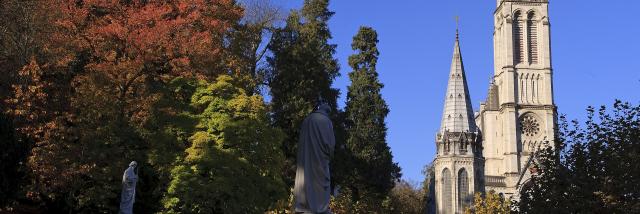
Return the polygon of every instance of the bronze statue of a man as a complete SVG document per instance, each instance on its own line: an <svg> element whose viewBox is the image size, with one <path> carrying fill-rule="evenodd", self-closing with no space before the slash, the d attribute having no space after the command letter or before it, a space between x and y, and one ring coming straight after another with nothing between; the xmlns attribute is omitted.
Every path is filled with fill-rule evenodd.
<svg viewBox="0 0 640 214"><path fill-rule="evenodd" d="M330 194L331 190L330 183L330 173L329 166L330 160L334 153L335 139L332 122L329 118L329 114L331 110L330 106L325 103L321 103L316 110L306 117L302 124L298 145L297 156L297 166L294 191L295 197L295 213L331 213L329 206Z"/></svg>

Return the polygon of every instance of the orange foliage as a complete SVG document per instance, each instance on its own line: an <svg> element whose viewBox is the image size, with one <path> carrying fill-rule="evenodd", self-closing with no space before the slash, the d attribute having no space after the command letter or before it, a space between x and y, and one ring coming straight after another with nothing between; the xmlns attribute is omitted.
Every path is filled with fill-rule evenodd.
<svg viewBox="0 0 640 214"><path fill-rule="evenodd" d="M14 117L14 121L18 131L33 141L33 147L29 156L27 164L37 184L35 188L39 192L55 192L68 187L75 174L82 173L82 167L70 170L75 164L69 159L69 155L77 155L74 149L68 145L72 140L72 129L67 124L73 121L74 116L69 113L63 99L69 94L64 94L66 90L54 81L53 77L45 75L43 69L33 58L23 69L18 72L18 83L13 85L14 97L7 100L11 110L7 112ZM34 199L40 198L40 194L30 191L26 195Z"/></svg>
<svg viewBox="0 0 640 214"><path fill-rule="evenodd" d="M100 168L92 159L83 158L87 149L80 138L97 130L78 130L94 124L109 123L117 120L135 126L142 124L148 117L155 101L159 99L159 93L156 87L177 76L184 76L214 79L219 73L224 73L223 62L226 35L239 21L244 11L232 0L153 0L149 1L131 0L47 0L40 2L51 10L43 12L50 16L51 32L43 41L42 53L44 60L39 63L34 59L18 73L19 82L13 86L14 97L5 100L10 107L7 113L13 116L18 131L32 140L34 145L27 162L32 174L34 187L26 195L37 200L41 197L55 198L57 193L63 194L76 188L78 175L87 175ZM90 120L107 119L102 121Z"/></svg>
<svg viewBox="0 0 640 214"><path fill-rule="evenodd" d="M242 17L242 9L231 0L143 1L125 1L85 0L80 2L68 0L58 6L62 14L55 22L60 29L52 38L60 47L71 43L72 54L88 52L91 57L84 68L87 73L81 75L93 75L98 72L105 84L100 86L98 90L104 90L115 95L115 100L106 101L118 105L123 116L136 120L143 120L146 109L153 100L147 99L153 97L147 86L152 82L162 81L178 76L198 76L202 78L212 78L223 71L220 66L224 47L224 36L229 30ZM88 79L80 76L76 79L75 84L97 84L82 82Z"/></svg>
<svg viewBox="0 0 640 214"><path fill-rule="evenodd" d="M7 102L11 107L8 113L16 118L17 130L33 139L42 139L45 134L45 124L50 121L52 116L48 104L50 100L47 91L51 85L49 82L43 80L43 73L40 67L36 61L33 58L28 65L18 72L18 79L21 80L19 84L15 84L12 86L15 96L7 101Z"/></svg>

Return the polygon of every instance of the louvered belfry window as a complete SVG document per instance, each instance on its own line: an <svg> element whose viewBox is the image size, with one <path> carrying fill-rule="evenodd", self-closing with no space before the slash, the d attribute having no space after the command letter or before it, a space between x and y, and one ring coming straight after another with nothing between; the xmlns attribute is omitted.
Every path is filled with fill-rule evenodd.
<svg viewBox="0 0 640 214"><path fill-rule="evenodd" d="M529 62L532 64L537 64L538 62L538 41L537 22L536 17L534 12L530 12L528 15L527 26L528 40L529 58Z"/></svg>
<svg viewBox="0 0 640 214"><path fill-rule="evenodd" d="M514 14L513 25L513 39L514 45L513 43L514 57L514 64L518 64L523 62L524 60L524 40L523 36L524 21L521 13L519 11Z"/></svg>
<svg viewBox="0 0 640 214"><path fill-rule="evenodd" d="M443 196L442 194L443 200L443 210L445 214L453 214L453 210L452 197L453 197L452 192L452 182L451 173L449 169L444 169L442 173L443 173L442 179L443 189Z"/></svg>

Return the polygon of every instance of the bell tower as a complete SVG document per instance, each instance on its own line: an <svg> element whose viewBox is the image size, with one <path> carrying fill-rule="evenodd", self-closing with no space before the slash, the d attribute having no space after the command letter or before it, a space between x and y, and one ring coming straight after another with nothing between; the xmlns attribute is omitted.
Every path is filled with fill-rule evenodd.
<svg viewBox="0 0 640 214"><path fill-rule="evenodd" d="M494 74L489 89L487 101L481 104L479 114L476 120L482 132L484 149L486 190L492 189L507 196L516 194L520 186L530 177L527 166L533 154L543 145L552 145L555 137L556 121L556 108L553 97L553 89L550 38L550 24L548 14L548 0L498 0L494 16Z"/></svg>
<svg viewBox="0 0 640 214"><path fill-rule="evenodd" d="M452 62L449 77L441 126L436 138L437 155L434 161L436 212L445 214L464 213L464 209L472 204L474 191L482 191L483 166L481 138L474 120L474 115L469 94L459 43L459 36L457 31Z"/></svg>

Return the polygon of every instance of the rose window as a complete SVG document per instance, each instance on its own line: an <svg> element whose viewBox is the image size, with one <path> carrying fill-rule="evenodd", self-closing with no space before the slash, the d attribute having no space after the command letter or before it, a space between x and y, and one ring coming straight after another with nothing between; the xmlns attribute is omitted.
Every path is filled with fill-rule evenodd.
<svg viewBox="0 0 640 214"><path fill-rule="evenodd" d="M520 123L522 131L522 134L528 137L532 137L538 134L540 130L540 126L539 123L534 116L530 115L526 115L521 119Z"/></svg>

